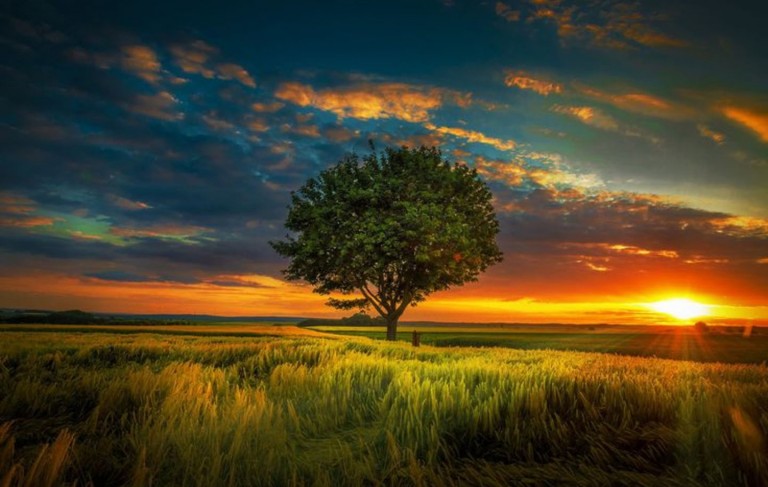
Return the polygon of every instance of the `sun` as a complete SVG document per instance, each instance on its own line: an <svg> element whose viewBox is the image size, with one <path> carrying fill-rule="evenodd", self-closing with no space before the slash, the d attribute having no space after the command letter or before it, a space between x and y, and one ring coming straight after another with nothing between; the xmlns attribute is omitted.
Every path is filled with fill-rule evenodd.
<svg viewBox="0 0 768 487"><path fill-rule="evenodd" d="M678 319L683 320L699 317L705 315L709 312L710 306L696 302L686 298L676 298L660 301L650 304L650 308L656 311L670 315Z"/></svg>

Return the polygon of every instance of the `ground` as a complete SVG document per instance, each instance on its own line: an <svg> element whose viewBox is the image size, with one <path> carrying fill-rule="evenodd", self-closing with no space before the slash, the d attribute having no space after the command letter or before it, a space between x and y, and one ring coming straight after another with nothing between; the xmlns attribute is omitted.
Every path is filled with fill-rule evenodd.
<svg viewBox="0 0 768 487"><path fill-rule="evenodd" d="M708 363L589 352L500 348L411 346L290 326L210 324L201 326L120 328L3 326L0 336L0 485L8 485L146 485L626 485L767 485L766 440L768 433L768 369L763 365ZM549 330L548 348L570 348L598 342L615 350L640 339L598 329L585 331L592 340ZM671 334L671 343L705 343L701 351L731 350L758 337ZM508 333L506 345L525 343L536 347L548 334ZM487 331L488 344L498 331Z"/></svg>

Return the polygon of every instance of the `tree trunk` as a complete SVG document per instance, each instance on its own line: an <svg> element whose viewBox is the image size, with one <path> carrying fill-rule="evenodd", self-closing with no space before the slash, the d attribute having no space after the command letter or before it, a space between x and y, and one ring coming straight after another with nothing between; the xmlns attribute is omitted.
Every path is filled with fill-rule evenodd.
<svg viewBox="0 0 768 487"><path fill-rule="evenodd" d="M397 330L398 318L391 319L393 318L386 318L387 328L387 334L386 339L389 341L395 341L397 338Z"/></svg>

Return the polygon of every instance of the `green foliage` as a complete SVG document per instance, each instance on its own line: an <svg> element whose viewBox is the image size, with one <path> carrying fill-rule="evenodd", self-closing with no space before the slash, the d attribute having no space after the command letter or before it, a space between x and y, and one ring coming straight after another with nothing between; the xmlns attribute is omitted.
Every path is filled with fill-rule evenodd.
<svg viewBox="0 0 768 487"><path fill-rule="evenodd" d="M499 227L491 201L493 196L474 170L460 164L450 165L436 148L403 149L387 149L381 154L373 153L363 158L353 154L308 181L298 192L294 193L285 226L294 233L285 240L271 243L275 250L291 261L285 273L288 279L308 281L319 294L339 293L348 294L358 293L363 297L348 299L331 298L327 304L342 309L353 309L371 306L391 324L395 325L407 306L423 301L429 294L474 280L490 265L500 262L502 257L495 240Z"/></svg>
<svg viewBox="0 0 768 487"><path fill-rule="evenodd" d="M44 485L40 479L53 479L47 485L183 485L196 486L323 485L593 485L680 486L717 485L762 486L768 482L768 371L764 366L709 364L589 353L460 348L448 350L355 338L344 340L301 338L268 339L147 335L78 334L5 332L0 340L0 480L10 470L11 485Z"/></svg>

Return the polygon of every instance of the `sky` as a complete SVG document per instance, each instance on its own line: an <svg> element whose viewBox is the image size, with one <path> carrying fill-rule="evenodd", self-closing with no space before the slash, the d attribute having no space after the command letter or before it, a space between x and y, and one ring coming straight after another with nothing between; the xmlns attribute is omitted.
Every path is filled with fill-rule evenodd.
<svg viewBox="0 0 768 487"><path fill-rule="evenodd" d="M711 322L768 324L768 53L760 2L559 0L484 1L452 0L282 2L32 1L1 3L0 26L0 307L85 310L103 312L342 317L306 284L284 281L281 271L287 264L267 243L284 237L290 193L350 152L368 154L370 140L376 147L437 145L447 159L474 167L493 192L504 259L473 283L434 295L405 313L403 320L602 323L675 323L675 319L648 306L655 301L683 297L708 305L706 316Z"/></svg>

